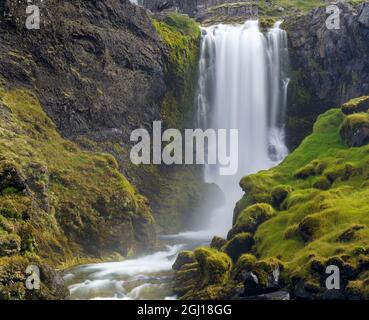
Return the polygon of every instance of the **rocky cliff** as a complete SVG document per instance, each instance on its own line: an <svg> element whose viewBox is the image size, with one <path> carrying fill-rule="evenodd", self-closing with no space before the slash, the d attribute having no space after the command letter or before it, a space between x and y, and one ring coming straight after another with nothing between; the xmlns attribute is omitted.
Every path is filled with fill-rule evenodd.
<svg viewBox="0 0 369 320"><path fill-rule="evenodd" d="M318 115L333 106L337 106L350 99L364 95L369 92L369 61L368 57L369 49L369 4L366 3L354 8L341 4L340 29L336 30L329 30L326 26L327 15L324 7L315 9L307 14L295 17L288 17L285 22L285 27L288 32L292 73L292 82L290 83L287 131L288 142L291 149L295 148L312 128L312 124Z"/></svg>

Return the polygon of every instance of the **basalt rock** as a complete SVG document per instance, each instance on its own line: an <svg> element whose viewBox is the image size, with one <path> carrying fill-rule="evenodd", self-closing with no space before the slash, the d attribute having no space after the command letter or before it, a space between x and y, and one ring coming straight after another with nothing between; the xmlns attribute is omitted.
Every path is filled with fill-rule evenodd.
<svg viewBox="0 0 369 320"><path fill-rule="evenodd" d="M325 7L317 8L304 15L287 17L283 26L288 32L291 67L291 81L289 89L289 103L287 113L287 140L289 148L293 150L310 131L317 116L333 106L339 106L353 98L367 95L369 91L369 75L367 71L369 67L369 4L365 3L354 8L343 4L338 4L340 8L340 30L328 29L326 25L327 16Z"/></svg>

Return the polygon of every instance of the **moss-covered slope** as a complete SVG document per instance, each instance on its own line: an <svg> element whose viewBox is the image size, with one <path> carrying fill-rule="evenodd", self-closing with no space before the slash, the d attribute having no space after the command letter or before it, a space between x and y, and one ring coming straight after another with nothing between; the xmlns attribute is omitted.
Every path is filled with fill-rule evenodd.
<svg viewBox="0 0 369 320"><path fill-rule="evenodd" d="M240 184L246 194L237 205L235 210L234 227L228 236L228 243L220 249L226 252L227 247L245 232L251 232L255 243L251 250L249 242L242 244L233 252L232 259L237 262L227 283L230 287L229 295L233 293L232 288L242 285L240 274L244 272L252 272L258 276L260 287L269 288L268 282L275 271L281 272L280 286L288 289L292 294L301 298L328 298L331 294L326 290L325 281L327 277L325 272L328 265L335 265L341 269L341 290L334 293L335 297L358 298L369 298L369 213L369 145L350 148L344 141L343 131L348 121L340 109L332 109L319 117L315 125L313 134L306 138L300 146L277 167L244 178ZM367 116L363 113L356 115Z"/></svg>
<svg viewBox="0 0 369 320"><path fill-rule="evenodd" d="M151 213L145 198L139 195L122 174L120 174L115 159L109 155L81 151L76 144L63 139L57 132L54 124L43 111L36 97L28 91L20 89L6 90L1 87L0 92L0 298L44 298L63 297L66 293L61 282L54 287L55 275L48 265L55 267L75 263L82 259L97 259L114 254L124 256L134 251L155 246L155 235ZM25 268L31 263L41 266L42 291L25 291ZM49 271L49 278L45 275Z"/></svg>

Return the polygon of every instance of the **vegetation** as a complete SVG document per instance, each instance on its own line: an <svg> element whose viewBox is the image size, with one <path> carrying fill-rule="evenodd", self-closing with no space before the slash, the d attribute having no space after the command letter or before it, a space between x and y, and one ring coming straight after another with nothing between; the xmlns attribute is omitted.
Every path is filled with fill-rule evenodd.
<svg viewBox="0 0 369 320"><path fill-rule="evenodd" d="M153 20L153 24L169 51L169 60L166 69L166 81L168 88L166 95L162 104L162 117L168 127L173 128L183 128L187 124L192 123L194 111L194 100L197 83L197 77L200 37L201 37L200 27L198 23L184 15L174 13L170 13L161 21Z"/></svg>
<svg viewBox="0 0 369 320"><path fill-rule="evenodd" d="M30 262L40 265L46 263L54 267L78 259L99 259L117 252L121 257L141 248L141 241L155 245L153 221L146 199L139 195L123 175L119 172L116 160L110 155L82 151L73 143L63 139L57 132L54 124L43 111L37 99L31 92L21 89L6 90L1 87L0 95L0 298L29 298L30 293L25 290L23 282L18 282L24 278L25 268ZM50 292L46 290L37 293L42 297L52 298L54 293ZM10 275L9 268L19 273L19 280ZM44 270L49 270L45 265Z"/></svg>
<svg viewBox="0 0 369 320"><path fill-rule="evenodd" d="M348 297L369 298L367 286L367 266L369 262L369 208L367 200L369 196L369 145L349 148L343 141L340 134L341 125L348 120L340 109L333 109L320 116L314 127L314 132L291 154L277 167L244 178L241 182L245 195L236 206L234 222L234 227L229 234L229 242L222 249L234 259L235 265L232 271L232 278L236 284L242 281L241 271L253 272L262 284L266 285L266 281L277 265L281 273L281 283L293 291L298 284L313 298L323 297L325 290L325 267L331 264L337 265L341 270L343 292ZM245 238L244 231L250 231L255 244L252 248L248 245L241 244L230 251L227 247L233 242L239 242L239 238Z"/></svg>

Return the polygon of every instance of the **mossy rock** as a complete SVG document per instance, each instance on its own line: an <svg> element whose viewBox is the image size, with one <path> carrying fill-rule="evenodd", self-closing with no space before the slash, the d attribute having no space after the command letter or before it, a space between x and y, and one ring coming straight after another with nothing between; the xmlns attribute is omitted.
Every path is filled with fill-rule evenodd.
<svg viewBox="0 0 369 320"><path fill-rule="evenodd" d="M181 267L181 269L175 271L174 278L174 283L173 285L174 293L180 296L182 296L192 291L197 289L201 283L200 273L198 263L197 262L190 264L186 264Z"/></svg>
<svg viewBox="0 0 369 320"><path fill-rule="evenodd" d="M315 215L311 215L304 218L299 225L299 233L305 242L309 242L313 240L316 236L320 230L321 225L321 221L320 218Z"/></svg>
<svg viewBox="0 0 369 320"><path fill-rule="evenodd" d="M365 227L364 225L353 225L347 229L341 234L338 236L337 241L340 242L349 242L353 240L357 237L357 233L362 230L366 228Z"/></svg>
<svg viewBox="0 0 369 320"><path fill-rule="evenodd" d="M267 175L263 176L254 174L255 175L250 175L245 177L241 179L240 185L242 189L245 193L247 195L249 204L262 203L267 203L272 204L271 194L270 196L270 190L273 185L273 181L271 177Z"/></svg>
<svg viewBox="0 0 369 320"><path fill-rule="evenodd" d="M240 233L235 236L230 240L222 247L222 251L226 253L229 257L230 256L233 262L237 262L238 259L242 254L250 252L255 242L251 234L249 233Z"/></svg>
<svg viewBox="0 0 369 320"><path fill-rule="evenodd" d="M184 265L189 264L196 262L194 254L192 251L183 251L179 253L177 258L175 262L172 267L174 271L175 270L180 270Z"/></svg>
<svg viewBox="0 0 369 320"><path fill-rule="evenodd" d="M17 234L13 233L10 234L6 233L4 234L0 234L0 257L3 256L11 256L19 253L21 248L21 239Z"/></svg>
<svg viewBox="0 0 369 320"><path fill-rule="evenodd" d="M291 192L292 193L294 189L291 186L287 185L280 185L273 188L271 193L272 195L273 204L276 208L280 208L282 204L288 196Z"/></svg>
<svg viewBox="0 0 369 320"><path fill-rule="evenodd" d="M229 278L232 267L232 261L230 257L226 254L217 250L210 248L202 247L195 250L194 254L199 267L200 274L200 278L203 286L218 284L224 284Z"/></svg>
<svg viewBox="0 0 369 320"><path fill-rule="evenodd" d="M278 270L279 273L283 271L285 268L284 264L278 259L274 258L268 258L266 259L260 260L255 263L252 267L251 271L256 275L259 281L259 285L263 288L267 289L270 285L270 280L271 276L274 272Z"/></svg>
<svg viewBox="0 0 369 320"><path fill-rule="evenodd" d="M316 174L316 168L317 164L315 161L299 169L294 173L294 177L298 178L299 179L306 179Z"/></svg>
<svg viewBox="0 0 369 320"><path fill-rule="evenodd" d="M253 267L257 261L257 259L254 255L250 254L242 254L239 258L234 268L233 273L233 277L238 281L242 281L244 272L251 272L253 269Z"/></svg>
<svg viewBox="0 0 369 320"><path fill-rule="evenodd" d="M227 240L221 237L217 236L214 236L212 240L210 246L212 248L219 250L227 243Z"/></svg>
<svg viewBox="0 0 369 320"><path fill-rule="evenodd" d="M275 216L276 212L270 204L263 203L259 203L251 206L242 211L238 217L235 225L229 232L227 238L230 239L235 235L239 233L246 232L254 233L261 224Z"/></svg>
<svg viewBox="0 0 369 320"><path fill-rule="evenodd" d="M0 193L5 194L16 193L24 191L26 187L24 180L20 173L20 169L18 167L14 162L7 160L2 160L0 163Z"/></svg>
<svg viewBox="0 0 369 320"><path fill-rule="evenodd" d="M56 131L56 126L44 112L36 96L30 91L23 89L6 90L0 87L0 256L0 266L8 270L10 257L14 261L19 258L24 258L26 266L32 262L39 266L46 263L55 269L74 261L102 259L115 253L125 254L155 247L156 242L153 218L146 198L140 195L121 173L113 156L98 152L83 151L75 143L66 140ZM6 296L16 299L24 299L21 281L13 281L10 277L4 290ZM45 295L53 291L51 279L44 289ZM50 269L47 273L52 277L54 273ZM4 272L3 276L9 276L10 272Z"/></svg>
<svg viewBox="0 0 369 320"><path fill-rule="evenodd" d="M340 132L342 138L345 143L350 147L359 147L365 145L369 143L369 113L358 113L347 116L342 125Z"/></svg>
<svg viewBox="0 0 369 320"><path fill-rule="evenodd" d="M364 280L356 280L350 281L346 287L346 296L348 299L355 300L368 300L369 298L369 278L368 278Z"/></svg>
<svg viewBox="0 0 369 320"><path fill-rule="evenodd" d="M364 97L360 97L353 99L352 99L341 106L341 108L342 112L346 115L350 115L356 113L367 112L369 109L369 96L362 96Z"/></svg>
<svg viewBox="0 0 369 320"><path fill-rule="evenodd" d="M313 188L319 189L320 190L329 190L331 187L331 181L325 176L320 176L315 180L313 184Z"/></svg>
<svg viewBox="0 0 369 320"><path fill-rule="evenodd" d="M299 235L299 225L297 224L292 224L294 225L290 225L286 230L284 234L284 239L287 240L292 239L297 236Z"/></svg>

